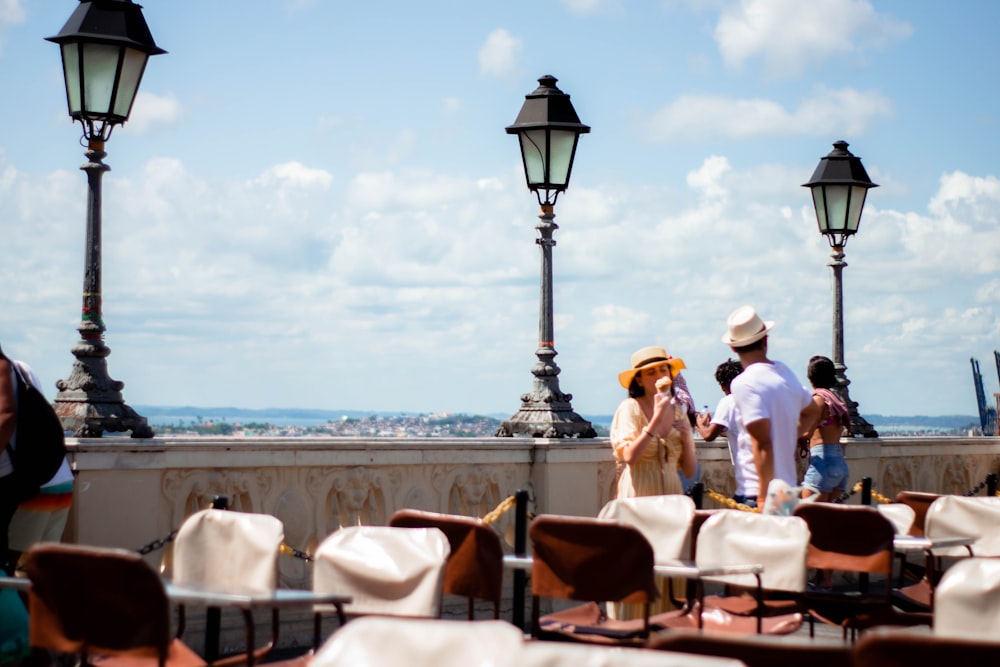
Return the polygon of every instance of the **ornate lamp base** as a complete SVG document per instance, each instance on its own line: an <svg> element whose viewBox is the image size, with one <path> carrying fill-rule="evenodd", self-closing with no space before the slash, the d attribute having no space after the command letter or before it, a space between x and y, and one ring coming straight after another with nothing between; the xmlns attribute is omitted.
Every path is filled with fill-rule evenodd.
<svg viewBox="0 0 1000 667"><path fill-rule="evenodd" d="M100 340L88 340L86 335L72 350L76 358L69 378L56 382L59 391L54 402L54 408L65 430L80 438L99 438L105 432L131 432L133 438L151 438L155 435L145 419L125 404L121 392L125 383L110 379L107 369L106 359L111 350ZM85 332L87 327L81 326L81 332Z"/></svg>
<svg viewBox="0 0 1000 667"><path fill-rule="evenodd" d="M533 390L521 396L522 404L520 410L509 419L503 421L496 433L496 437L510 437L517 434L525 434L532 437L549 438L577 437L582 438L595 438L597 434L591 423L574 412L571 405L572 395L559 391L557 375L560 371L551 359L540 356L539 362L532 371L535 376Z"/></svg>

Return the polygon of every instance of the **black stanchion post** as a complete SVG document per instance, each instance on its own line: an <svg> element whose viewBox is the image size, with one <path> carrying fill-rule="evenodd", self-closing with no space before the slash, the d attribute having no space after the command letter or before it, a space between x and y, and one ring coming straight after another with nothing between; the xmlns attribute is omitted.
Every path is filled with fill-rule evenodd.
<svg viewBox="0 0 1000 667"><path fill-rule="evenodd" d="M522 557L527 555L527 515L528 491L524 489L518 489L515 494L515 541L514 550L516 556ZM515 626L525 632L525 607L526 573L519 568L513 571L513 608L512 621Z"/></svg>
<svg viewBox="0 0 1000 667"><path fill-rule="evenodd" d="M998 479L997 473L989 473L986 478L987 490L987 494L989 497L993 497L997 495Z"/></svg>
<svg viewBox="0 0 1000 667"><path fill-rule="evenodd" d="M216 660L219 656L219 647L221 628L221 609L218 607L206 607L205 635L205 659L210 663ZM213 497L211 505L211 509L229 510L229 501L227 496L219 494ZM251 651L253 647L248 647L247 650Z"/></svg>
<svg viewBox="0 0 1000 667"><path fill-rule="evenodd" d="M861 504L868 506L872 505L872 478L868 477L862 477L862 491Z"/></svg>
<svg viewBox="0 0 1000 667"><path fill-rule="evenodd" d="M691 487L691 491L690 495L697 509L703 509L704 485L702 482L697 482Z"/></svg>

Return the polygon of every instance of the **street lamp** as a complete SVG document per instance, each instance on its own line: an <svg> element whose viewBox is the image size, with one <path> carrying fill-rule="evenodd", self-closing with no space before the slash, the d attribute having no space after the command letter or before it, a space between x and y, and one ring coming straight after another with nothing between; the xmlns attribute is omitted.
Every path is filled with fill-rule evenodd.
<svg viewBox="0 0 1000 667"><path fill-rule="evenodd" d="M541 236L535 242L540 246L542 258L538 347L536 351L537 362L531 371L534 377L532 390L521 397L521 409L509 419L502 422L496 434L503 437L525 434L535 437L597 437L591 424L574 412L571 405L572 395L560 391L558 381L559 368L553 359L557 354L554 346L552 280L552 249L556 244L552 234L559 227L554 222L554 205L557 198L568 186L579 135L590 131L590 127L581 123L567 95L556 87L557 79L549 74L538 79L539 87L527 96L514 124L506 127L506 133L518 135L528 189L535 192L541 208L540 221L536 228Z"/></svg>
<svg viewBox="0 0 1000 667"><path fill-rule="evenodd" d="M102 316L101 275L101 178L110 168L101 161L105 157L104 146L116 125L124 123L128 118L149 56L166 53L154 43L139 6L128 0L82 0L57 36L45 39L60 45L70 117L81 123L87 143L87 162L81 166L88 178L87 233L80 339L71 351L76 358L69 378L58 381L55 408L64 427L78 437L100 437L104 431L117 432L131 431L134 438L152 438L153 433L146 420L125 404L121 393L124 383L109 378L106 359L111 352L104 342L105 327Z"/></svg>
<svg viewBox="0 0 1000 667"><path fill-rule="evenodd" d="M848 265L844 260L844 248L849 237L857 233L868 189L878 186L871 181L859 158L848 151L848 143L842 140L834 143L834 150L821 159L809 182L802 186L811 189L820 234L826 235L832 249L830 266L833 270L834 282L833 321L833 360L839 387L832 388L845 401L850 413L852 434L867 437L878 437L878 433L857 411L858 404L850 399L844 360L843 306L842 270Z"/></svg>

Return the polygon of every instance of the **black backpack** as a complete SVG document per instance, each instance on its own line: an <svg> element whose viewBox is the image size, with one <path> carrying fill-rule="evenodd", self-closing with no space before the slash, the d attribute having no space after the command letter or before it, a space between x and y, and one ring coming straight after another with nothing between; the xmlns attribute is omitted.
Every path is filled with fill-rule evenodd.
<svg viewBox="0 0 1000 667"><path fill-rule="evenodd" d="M66 453L64 429L52 406L40 391L26 380L15 363L8 359L15 372L16 380L17 412L16 446L7 448L14 469L12 477L20 501L29 499L38 494L40 487L54 476L65 459Z"/></svg>

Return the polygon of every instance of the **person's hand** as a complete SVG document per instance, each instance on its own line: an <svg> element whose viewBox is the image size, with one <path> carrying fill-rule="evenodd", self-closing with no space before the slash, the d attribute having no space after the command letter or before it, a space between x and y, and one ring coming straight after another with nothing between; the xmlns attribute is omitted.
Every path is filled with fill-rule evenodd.
<svg viewBox="0 0 1000 667"><path fill-rule="evenodd" d="M701 428L708 428L711 423L711 414L706 411L705 412L698 414L696 420L697 425Z"/></svg>
<svg viewBox="0 0 1000 667"><path fill-rule="evenodd" d="M673 397L666 393L657 393L654 397L654 411L647 428L652 434L658 437L666 437L670 432L673 427L674 416L675 410Z"/></svg>

